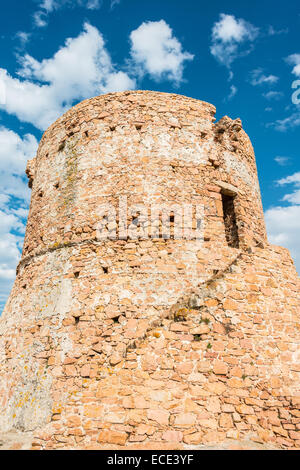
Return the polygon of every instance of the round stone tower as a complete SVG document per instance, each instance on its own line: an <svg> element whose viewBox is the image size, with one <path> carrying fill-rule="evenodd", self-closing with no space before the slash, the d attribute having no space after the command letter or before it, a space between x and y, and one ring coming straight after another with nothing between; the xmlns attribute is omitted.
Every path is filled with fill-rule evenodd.
<svg viewBox="0 0 300 470"><path fill-rule="evenodd" d="M262 414L267 397L262 398L265 381L272 379L276 392L268 391L271 397L281 395L285 407L294 406L296 377L299 371L295 325L297 320L299 280L287 251L268 246L253 149L239 119L224 118L214 124L215 107L207 103L177 95L153 92L134 91L104 95L85 101L71 109L45 132L35 158L28 163L27 171L32 197L23 251L14 287L0 321L0 362L2 409L0 413L0 426L3 431L21 432L25 443L42 448L75 448L135 445L180 447L220 442L253 435L258 442L292 446L298 438L296 430L280 423L281 406L274 405L282 435L270 429L268 416L260 416L269 423L265 427L255 418L246 418L256 414L251 407L253 401ZM283 345L280 354L265 356L261 349L279 341L282 324L288 337L290 356Z"/></svg>

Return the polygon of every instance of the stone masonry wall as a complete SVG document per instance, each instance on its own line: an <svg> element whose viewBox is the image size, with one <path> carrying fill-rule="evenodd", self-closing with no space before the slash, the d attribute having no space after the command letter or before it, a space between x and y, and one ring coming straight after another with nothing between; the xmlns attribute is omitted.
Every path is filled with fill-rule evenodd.
<svg viewBox="0 0 300 470"><path fill-rule="evenodd" d="M300 445L299 277L287 251L267 244L253 148L239 121L225 117L214 125L214 106L181 96L150 92L125 92L98 97L79 104L50 127L43 137L37 155L27 167L32 198L22 258L12 292L0 321L0 427L11 446L49 449L60 448L106 448L110 447L177 448L206 445L229 446L237 442L250 442L254 445L294 448ZM181 205L187 203L204 206L203 240L150 238L98 240L96 232L100 205L109 202L117 209L120 196L127 197L128 205L162 203ZM224 221L222 195L233 197L239 245L229 246ZM128 214L128 224L132 223L132 214Z"/></svg>

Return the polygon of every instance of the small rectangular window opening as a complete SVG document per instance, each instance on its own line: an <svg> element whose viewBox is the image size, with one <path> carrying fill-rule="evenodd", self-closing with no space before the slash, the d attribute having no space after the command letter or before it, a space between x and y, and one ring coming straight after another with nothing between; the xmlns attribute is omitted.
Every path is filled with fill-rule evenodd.
<svg viewBox="0 0 300 470"><path fill-rule="evenodd" d="M239 248L239 239L238 228L236 220L236 216L234 202L235 196L224 194L222 194L223 216L225 229L225 233L228 246L235 248Z"/></svg>

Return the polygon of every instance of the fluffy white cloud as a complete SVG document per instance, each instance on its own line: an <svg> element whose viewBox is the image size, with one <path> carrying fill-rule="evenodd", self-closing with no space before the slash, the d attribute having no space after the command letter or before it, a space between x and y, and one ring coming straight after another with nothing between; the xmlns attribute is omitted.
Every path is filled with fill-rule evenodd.
<svg viewBox="0 0 300 470"><path fill-rule="evenodd" d="M256 86L266 84L271 85L277 83L279 79L279 77L272 75L265 75L263 69L259 68L254 70L250 73L250 83L254 86Z"/></svg>
<svg viewBox="0 0 300 470"><path fill-rule="evenodd" d="M44 129L73 104L75 100L81 100L98 94L115 91L120 91L135 88L135 81L124 72L116 70L106 49L102 35L96 28L86 23L83 31L78 37L67 39L65 45L51 58L40 62L26 54L21 61L21 67L18 72L19 78L11 77L6 70L0 68L0 79L6 91L6 99L4 103L0 104L0 108L16 116L22 121L30 122L38 128Z"/></svg>
<svg viewBox="0 0 300 470"><path fill-rule="evenodd" d="M293 206L283 207L279 206L267 210L265 216L270 242L277 245L283 246L289 249L297 267L298 272L300 273L300 247L299 243L300 225L300 205L291 205Z"/></svg>
<svg viewBox="0 0 300 470"><path fill-rule="evenodd" d="M257 37L259 33L259 29L243 19L239 19L232 15L221 14L218 22L213 25L212 34L212 44L210 50L213 56L222 64L229 68L234 60L239 57L248 53L250 49L242 51L241 46L247 43L252 43Z"/></svg>
<svg viewBox="0 0 300 470"><path fill-rule="evenodd" d="M288 206L278 206L267 210L265 215L270 241L275 244L284 246L289 249L296 263L299 274L300 272L300 246L299 242L300 228L300 171L294 174L282 179L277 182L280 186L291 184L295 186L295 191L284 196L282 200L291 204Z"/></svg>
<svg viewBox="0 0 300 470"><path fill-rule="evenodd" d="M300 77L300 54L291 54L286 60L289 64L294 66L292 73L298 77Z"/></svg>
<svg viewBox="0 0 300 470"><path fill-rule="evenodd" d="M22 138L16 133L4 127L0 127L0 139L1 143L0 150L0 173L12 173L18 175L23 175L25 170L27 160L34 157L37 149L38 143L35 137L31 134L27 134ZM1 180L1 185L4 183Z"/></svg>
<svg viewBox="0 0 300 470"><path fill-rule="evenodd" d="M300 172L298 172L285 178L279 180L278 183L281 186L291 184L295 187L295 191L293 193L287 194L283 197L283 201L287 201L294 204L300 205Z"/></svg>
<svg viewBox="0 0 300 470"><path fill-rule="evenodd" d="M48 12L50 12L54 10L55 9L58 2L55 0L42 0L40 4L39 5L40 8L46 10Z"/></svg>
<svg viewBox="0 0 300 470"><path fill-rule="evenodd" d="M4 127L0 127L0 140L1 144L0 149L0 186L3 199L13 196L28 202L30 194L26 182L25 171L27 160L34 157L38 146L38 142L34 136L30 134L26 134L23 139L16 133Z"/></svg>
<svg viewBox="0 0 300 470"><path fill-rule="evenodd" d="M130 35L131 43L131 73L116 69L106 48L103 37L97 28L85 22L83 31L76 37L67 39L64 45L50 58L39 61L27 54L19 59L20 67L16 76L11 76L6 69L0 69L0 88L3 92L3 99L0 99L0 109L16 116L19 120L30 123L42 130L46 128L76 102L99 94L130 89L135 89L136 81L131 75L135 73L141 76L147 73L156 80L168 79L176 84L181 83L185 61L192 60L192 55L182 50L182 46L165 21L144 23ZM49 2L46 7L50 10L52 4Z"/></svg>
<svg viewBox="0 0 300 470"><path fill-rule="evenodd" d="M279 119L274 122L269 123L268 122L267 127L273 127L277 130L281 132L285 132L289 129L293 129L299 126L300 126L300 111L296 111L289 116L283 119Z"/></svg>
<svg viewBox="0 0 300 470"><path fill-rule="evenodd" d="M182 81L184 65L186 61L192 60L194 56L191 54L182 50L182 46L178 39L174 36L171 27L163 20L155 22L145 22L141 24L139 28L131 32L130 36L131 46L131 56L133 61L140 76L148 73L154 80L158 81L163 79L167 79L178 84Z"/></svg>

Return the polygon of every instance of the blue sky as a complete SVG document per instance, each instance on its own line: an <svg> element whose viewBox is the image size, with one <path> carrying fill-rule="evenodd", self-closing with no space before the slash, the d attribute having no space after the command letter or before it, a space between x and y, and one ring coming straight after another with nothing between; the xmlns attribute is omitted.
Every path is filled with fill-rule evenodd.
<svg viewBox="0 0 300 470"><path fill-rule="evenodd" d="M217 120L226 114L233 118L241 117L245 129L254 144L270 241L290 249L300 271L300 169L299 160L300 98L300 7L294 0L278 1L262 0L242 1L147 0L11 0L2 4L0 23L0 263L0 312L3 307L14 279L16 266L22 247L30 194L24 174L27 159L34 157L38 142L47 126L66 110L83 99L107 92L129 89L149 89L182 94L213 103L217 108Z"/></svg>

